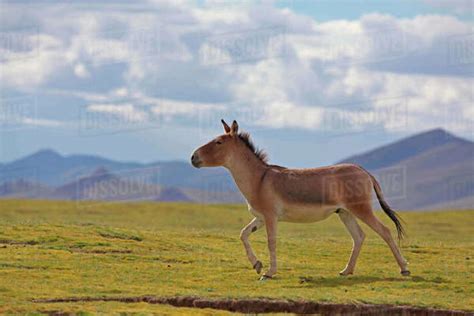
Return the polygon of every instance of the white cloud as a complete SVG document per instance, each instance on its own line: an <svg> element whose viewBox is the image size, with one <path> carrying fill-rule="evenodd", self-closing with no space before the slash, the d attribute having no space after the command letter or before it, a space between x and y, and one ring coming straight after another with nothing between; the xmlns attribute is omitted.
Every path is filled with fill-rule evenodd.
<svg viewBox="0 0 474 316"><path fill-rule="evenodd" d="M172 116L177 115L183 115L191 117L195 117L200 111L201 113L215 110L220 110L224 109L224 105L212 103L213 104L207 103L188 102L165 99L153 99L151 100L147 98L143 101L151 101L157 105L153 106L151 111L156 115Z"/></svg>
<svg viewBox="0 0 474 316"><path fill-rule="evenodd" d="M129 95L129 91L128 90L126 87L122 87L117 89L112 93L119 97L125 97Z"/></svg>
<svg viewBox="0 0 474 316"><path fill-rule="evenodd" d="M420 130L433 127L443 126L455 130L461 130L451 123L452 117L445 115L451 111L462 114L472 108L473 80L470 74L455 73L456 65L450 65L448 58L450 40L457 34L468 34L473 25L447 16L421 16L410 19L399 19L389 16L373 14L354 21L332 21L318 24L312 34L289 34L287 41L290 47L296 54L272 61L265 60L250 66L240 66L233 91L236 98L249 100L265 110L266 116L262 121L269 125L279 127L295 127L311 129L334 129L347 128L338 124L345 123L355 129L377 127L392 131ZM432 58L434 63L429 65L447 73L434 74L410 72L411 64L427 62ZM406 111L392 111L398 106L389 102L391 110L380 106L393 98L401 100ZM402 63L399 71L384 71L379 65L394 63ZM339 122L335 124L327 123L335 118ZM365 106L360 109L356 107L361 103ZM422 58L415 59L422 52ZM403 124L395 122L403 119Z"/></svg>
<svg viewBox="0 0 474 316"><path fill-rule="evenodd" d="M254 123L277 128L329 129L342 127L328 122L335 120L356 128L369 128L373 124L391 131L401 127L383 109L388 106L384 100L406 97L408 127L418 130L437 125L453 128L445 109L459 113L472 113L472 73L459 72L459 68L473 66L462 62L472 60L472 56L450 60L453 39L472 32L473 23L445 15L431 15L402 18L379 14L369 14L355 20L335 20L321 23L287 9L274 8L270 4L229 6L208 4L193 7L189 2L151 1L141 6L155 10L127 10L118 6L105 12L100 6L75 11L73 5L31 14L41 21L38 36L26 40L34 42L33 49L17 52L11 47L2 47L7 57L1 64L1 83L16 89L39 88L53 93L85 99L89 110L136 120L147 120L152 115L164 115L169 118L191 116L198 111L221 110L224 103L241 102L259 114ZM52 78L73 69L73 74L95 87L96 73L115 63L122 65L123 70L115 87L101 91L58 91ZM281 31L278 35L285 52L275 49L273 54L266 53L274 38L263 31L271 27ZM212 49L220 54L219 61L203 58L203 53ZM219 38L221 46L212 46L214 38ZM473 45L471 36L462 40ZM459 1L459 7L465 7L467 2ZM365 104L361 109L350 104Z"/></svg>
<svg viewBox="0 0 474 316"><path fill-rule="evenodd" d="M92 104L87 106L87 110L91 112L95 112L107 114L115 116L127 122L134 122L132 123L141 122L145 122L149 119L147 113L136 108L133 104L129 103L124 103L120 104Z"/></svg>
<svg viewBox="0 0 474 316"><path fill-rule="evenodd" d="M63 127L67 125L65 122L61 121L48 119L34 118L22 118L21 123L25 125L35 126L42 127Z"/></svg>
<svg viewBox="0 0 474 316"><path fill-rule="evenodd" d="M151 97L137 93L131 97L125 88L121 88L101 97L94 95L84 94L78 93L77 95L87 100L106 100L113 103L95 103L87 105L87 111L116 117L128 123L145 123L159 119L169 120L178 117L196 118L208 112L216 110L222 110L226 108L224 104L191 102L181 101Z"/></svg>
<svg viewBox="0 0 474 316"><path fill-rule="evenodd" d="M74 66L74 72L77 77L82 78L86 78L90 77L90 74L86 67L82 64L78 64Z"/></svg>
<svg viewBox="0 0 474 316"><path fill-rule="evenodd" d="M228 24L241 23L248 24L250 21L250 17L247 12L247 11L242 8L234 7L223 7L217 8L210 6L200 9L194 9L193 12L194 16L202 23L210 24L215 23L224 23Z"/></svg>
<svg viewBox="0 0 474 316"><path fill-rule="evenodd" d="M11 32L0 33L1 37L5 37L5 43L0 50L2 54L2 58L0 64L0 77L2 84L7 87L28 89L26 88L33 88L40 85L61 68L65 65L62 61L62 55L64 48L60 40L48 34L37 34L34 28L30 33L26 33L21 32L17 33Z"/></svg>

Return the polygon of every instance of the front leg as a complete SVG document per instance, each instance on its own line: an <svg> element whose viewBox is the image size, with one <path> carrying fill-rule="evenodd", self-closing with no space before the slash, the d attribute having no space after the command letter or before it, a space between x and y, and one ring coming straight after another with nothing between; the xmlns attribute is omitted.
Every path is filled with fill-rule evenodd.
<svg viewBox="0 0 474 316"><path fill-rule="evenodd" d="M250 234L254 232L258 229L262 227L264 223L260 218L256 217L249 223L249 224L242 229L240 236L245 248L247 256L253 267L256 271L259 275L260 274L262 267L262 263L258 260L257 259L254 253L248 240Z"/></svg>
<svg viewBox="0 0 474 316"><path fill-rule="evenodd" d="M277 217L272 214L265 217L265 222L267 234L268 247L270 256L270 267L268 271L262 276L261 281L266 279L271 278L276 274L277 270L276 248L277 226Z"/></svg>

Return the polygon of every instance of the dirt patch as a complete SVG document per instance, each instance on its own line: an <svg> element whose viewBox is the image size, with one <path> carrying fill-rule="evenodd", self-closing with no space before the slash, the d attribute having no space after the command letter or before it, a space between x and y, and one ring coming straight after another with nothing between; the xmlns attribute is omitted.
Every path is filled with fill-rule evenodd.
<svg viewBox="0 0 474 316"><path fill-rule="evenodd" d="M74 313L64 312L60 311L56 311L44 310L45 311L41 311L40 310L41 314L45 314L51 316L70 316L77 315Z"/></svg>
<svg viewBox="0 0 474 316"><path fill-rule="evenodd" d="M0 239L0 244L17 245L35 245L39 244L39 242L34 240L22 241L13 240L7 239Z"/></svg>
<svg viewBox="0 0 474 316"><path fill-rule="evenodd" d="M8 268L23 269L32 270L30 269L35 269L35 267L31 266L22 265L18 264L2 263L0 263L0 268ZM39 267L39 269L44 269L44 267Z"/></svg>
<svg viewBox="0 0 474 316"><path fill-rule="evenodd" d="M72 250L71 248L71 252L81 253L94 254L131 254L132 252L132 250L127 250L129 249L124 250L114 249L107 250L99 249L86 250L82 249L77 249L73 248Z"/></svg>
<svg viewBox="0 0 474 316"><path fill-rule="evenodd" d="M155 257L151 260L158 261L163 263L172 264L190 264L194 262L194 260L183 260L175 258L167 258L159 257Z"/></svg>
<svg viewBox="0 0 474 316"><path fill-rule="evenodd" d="M434 315L438 316L445 315L472 315L472 313L461 311L433 309L434 308L423 308L407 306L382 305L364 304L345 304L323 303L301 300L296 301L292 300L278 300L262 298L258 299L210 299L191 296L169 297L140 296L136 297L78 297L47 299L37 299L32 301L36 303L53 303L76 302L94 302L101 301L108 302L110 301L128 303L136 303L143 302L151 304L167 304L177 307L200 308L208 308L243 313L285 313L333 315L331 314L354 315ZM52 311L49 315L67 315L57 311Z"/></svg>
<svg viewBox="0 0 474 316"><path fill-rule="evenodd" d="M106 238L118 239L127 240L139 241L143 241L143 237L141 236L132 234L125 232L109 229L105 229L98 231L98 234L103 237Z"/></svg>
<svg viewBox="0 0 474 316"><path fill-rule="evenodd" d="M408 250L409 252L417 254L439 254L439 251L426 250L422 249L412 249Z"/></svg>

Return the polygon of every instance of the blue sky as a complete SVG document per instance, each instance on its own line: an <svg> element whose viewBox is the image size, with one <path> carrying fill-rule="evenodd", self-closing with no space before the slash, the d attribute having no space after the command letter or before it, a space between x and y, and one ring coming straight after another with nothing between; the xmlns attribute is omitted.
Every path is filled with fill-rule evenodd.
<svg viewBox="0 0 474 316"><path fill-rule="evenodd" d="M0 86L1 96L0 119L0 162L9 161L43 148L51 148L63 154L93 154L120 160L148 161L181 159L186 161L193 149L222 132L220 118L239 120L241 128L250 132L258 145L269 151L271 163L302 167L329 164L411 134L438 127L442 127L460 136L473 139L473 65L474 61L473 2L464 0L376 1L316 1L294 0L268 1L228 0L192 1L83 1L44 1L0 1Z"/></svg>
<svg viewBox="0 0 474 316"><path fill-rule="evenodd" d="M426 1L404 0L397 1L379 0L370 0L360 1L362 0L325 1L315 1L283 0L276 2L277 6L282 8L287 7L300 14L305 14L310 16L319 21L326 21L338 19L357 19L370 12L375 12L389 14L398 18L412 18L418 15L440 14L438 15L450 14L454 15L461 19L469 20L472 19L473 7L472 2L468 0L462 1Z"/></svg>

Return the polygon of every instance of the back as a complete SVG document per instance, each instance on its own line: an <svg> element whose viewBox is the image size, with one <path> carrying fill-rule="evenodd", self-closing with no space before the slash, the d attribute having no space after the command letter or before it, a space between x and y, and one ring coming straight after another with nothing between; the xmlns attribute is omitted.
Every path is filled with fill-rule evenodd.
<svg viewBox="0 0 474 316"><path fill-rule="evenodd" d="M342 164L318 168L300 169L272 168L269 172L268 180L270 181L273 190L284 202L302 204L331 205L335 205L340 203L349 190L364 189L364 191L368 184L370 189L371 184L369 175L357 165L349 164ZM362 191L358 194L366 195Z"/></svg>

